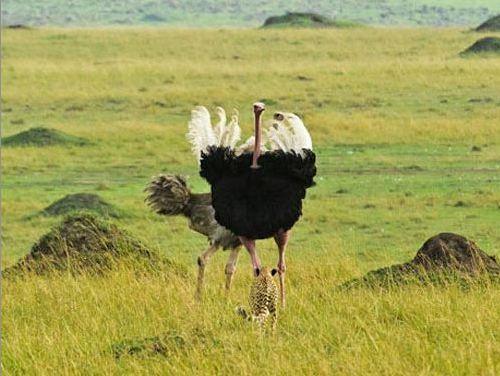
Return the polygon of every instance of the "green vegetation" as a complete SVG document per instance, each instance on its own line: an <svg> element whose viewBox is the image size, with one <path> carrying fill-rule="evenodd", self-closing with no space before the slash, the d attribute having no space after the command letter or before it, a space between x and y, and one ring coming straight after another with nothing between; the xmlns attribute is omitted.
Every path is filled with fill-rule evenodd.
<svg viewBox="0 0 500 376"><path fill-rule="evenodd" d="M487 31L491 31L495 32L496 31L500 31L500 13L499 15L492 17L484 22L475 29L477 31L482 31L480 32Z"/></svg>
<svg viewBox="0 0 500 376"><path fill-rule="evenodd" d="M319 28L330 27L352 27L361 25L354 22L346 21L335 21L327 17L312 13L306 13L288 12L281 16L274 16L266 19L262 27L267 28L274 27L272 28L295 27Z"/></svg>
<svg viewBox="0 0 500 376"><path fill-rule="evenodd" d="M2 139L2 146L34 146L41 147L57 145L74 145L81 146L89 143L88 141L82 138L69 135L57 130L40 127L36 127Z"/></svg>
<svg viewBox="0 0 500 376"><path fill-rule="evenodd" d="M427 238L445 230L472 238L486 253L499 257L500 156L500 59L462 59L457 54L478 37L455 29L388 29L366 28L332 29L186 30L118 29L2 30L2 86L3 135L19 133L19 118L27 128L39 124L93 141L84 147L67 146L8 148L2 149L2 267L14 265L40 237L59 225L60 217L28 216L71 192L95 192L129 214L116 220L116 225L189 271L189 278L168 272L138 273L134 264L111 270L104 275L57 273L2 281L2 370L5 375L114 374L251 374L271 366L275 374L498 374L500 369L500 288L486 283L465 289L452 283L442 286L397 286L383 290L359 288L347 291L334 288L373 269L408 261ZM287 253L288 307L280 312L277 336L264 340L233 312L237 305L246 303L251 274L249 257L242 251L233 289L227 298L223 288L225 253L216 254L207 270L207 293L203 306L193 300L197 258L207 240L189 230L185 218L158 216L145 206L143 189L153 175L163 172L184 174L195 192L207 191L184 135L192 105L238 107L244 136L252 134L251 104L258 99L269 98L266 119L276 110L300 112L312 134L318 161L318 185L310 190L304 205L304 216L295 227ZM167 341L169 356L150 355L147 339L141 356L124 354L117 359L113 346L137 338L163 338L177 332L187 344L177 348ZM278 256L272 239L257 243L264 264L275 265Z"/></svg>
<svg viewBox="0 0 500 376"><path fill-rule="evenodd" d="M486 37L481 39L480 39L463 51L461 54L465 56L476 55L480 54L481 55L489 55L500 56L500 38L494 37Z"/></svg>
<svg viewBox="0 0 500 376"><path fill-rule="evenodd" d="M317 0L313 2L304 0L273 1L255 0L233 1L229 2L220 0L109 0L105 1L95 0L46 0L42 1L32 0L4 0L2 4L2 17L4 25L21 24L35 26L65 26L146 25L191 26L198 27L245 26L256 27L262 24L266 18L286 12L313 12L337 20L351 20L364 24L391 25L445 26L456 25L476 25L500 12L500 3L495 0L415 0Z"/></svg>
<svg viewBox="0 0 500 376"><path fill-rule="evenodd" d="M43 215L52 216L66 215L74 211L78 211L85 210L93 212L103 216L107 216L119 218L121 215L118 209L104 200L98 194L84 193L76 193L67 195L51 204L41 212Z"/></svg>

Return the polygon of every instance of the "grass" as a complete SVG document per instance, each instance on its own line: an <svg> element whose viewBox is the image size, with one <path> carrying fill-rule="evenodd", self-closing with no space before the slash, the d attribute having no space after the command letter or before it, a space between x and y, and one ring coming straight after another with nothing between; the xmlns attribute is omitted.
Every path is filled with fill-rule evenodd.
<svg viewBox="0 0 500 376"><path fill-rule="evenodd" d="M9 136L35 126L44 126L92 141L90 145L10 148L3 149L2 194L2 267L8 266L27 253L34 242L60 219L33 215L68 193L95 192L126 214L116 222L135 236L191 270L189 279L164 274L136 275L133 265L99 278L90 275L39 277L3 281L2 370L6 374L209 374L250 373L271 367L278 374L496 374L500 371L499 336L500 290L497 285L475 286L466 290L452 284L444 287L410 286L383 291L371 290L335 291L334 287L371 269L411 259L424 240L444 230L468 236L490 254L500 256L498 221L500 217L500 100L500 59L461 59L458 54L478 37L457 29L235 30L176 30L138 29L87 29L3 30L2 136ZM244 135L251 135L251 102L265 97L271 100L268 111L287 110L300 113L311 131L318 158L318 185L309 191L302 220L295 226L288 254L289 305L280 315L277 337L263 340L233 313L237 303L245 303L251 276L248 258L243 251L233 292L226 299L222 286L225 254L217 254L208 268L206 301L201 307L193 301L196 258L207 242L189 230L183 218L161 218L145 208L143 189L151 176L161 171L189 175L189 183L198 193L209 188L197 175L197 167L184 136L192 105L239 107ZM188 344L164 357L113 357L112 345L129 339L161 336L172 331L180 334ZM264 264L276 263L277 253L271 241L259 243ZM210 339L210 347L192 338L195 332Z"/></svg>

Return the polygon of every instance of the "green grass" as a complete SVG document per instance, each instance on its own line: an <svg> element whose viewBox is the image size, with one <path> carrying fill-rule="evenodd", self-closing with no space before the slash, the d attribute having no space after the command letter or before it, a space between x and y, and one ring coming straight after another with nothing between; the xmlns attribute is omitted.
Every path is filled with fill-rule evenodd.
<svg viewBox="0 0 500 376"><path fill-rule="evenodd" d="M500 122L500 59L462 59L458 54L478 36L455 29L231 30L90 29L4 30L2 48L2 129L4 138L35 126L49 127L90 140L91 145L8 148L2 150L2 267L10 266L60 219L34 215L57 199L75 192L94 192L126 214L116 222L134 236L191 270L190 279L167 275L137 275L131 266L104 277L80 276L32 277L17 281L3 280L2 365L5 374L165 374L194 372L200 374L248 374L271 367L276 374L499 374L500 288L494 284L464 290L457 286L396 288L388 291L334 291L334 287L371 269L409 260L427 238L445 230L471 237L483 250L500 257ZM195 191L206 191L184 136L192 105L239 107L244 135L251 135L251 102L268 97L268 113L282 109L300 113L311 131L318 158L318 185L309 191L301 221L295 227L288 253L289 306L280 315L278 336L263 340L233 313L237 303L246 303L251 271L248 256L242 252L234 290L227 299L222 288L225 253L216 255L208 269L206 303L198 307L193 299L197 255L206 245L206 239L189 231L185 219L156 217L145 205L143 189L151 176L163 171L188 175ZM166 357L113 357L112 345L128 339L160 336L171 331L178 332L189 344ZM266 264L275 264L278 255L271 241L259 242L261 256ZM192 339L194 333L203 333L214 345L208 346Z"/></svg>

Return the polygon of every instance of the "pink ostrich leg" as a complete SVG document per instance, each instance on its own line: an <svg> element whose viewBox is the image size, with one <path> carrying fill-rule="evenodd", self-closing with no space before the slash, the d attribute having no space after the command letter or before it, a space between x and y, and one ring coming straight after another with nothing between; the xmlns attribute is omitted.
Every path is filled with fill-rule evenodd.
<svg viewBox="0 0 500 376"><path fill-rule="evenodd" d="M257 276L257 270L261 270L261 263L256 251L256 241L253 239L251 239L243 237L239 237L242 243L249 253L251 258L252 265L254 270L254 275Z"/></svg>
<svg viewBox="0 0 500 376"><path fill-rule="evenodd" d="M279 258L277 268L278 268L280 283L280 291L281 303L284 308L286 304L285 274L286 270L285 257L285 253L288 242L291 234L291 230L283 231L285 230L281 230L274 235L274 239L278 247L279 253Z"/></svg>

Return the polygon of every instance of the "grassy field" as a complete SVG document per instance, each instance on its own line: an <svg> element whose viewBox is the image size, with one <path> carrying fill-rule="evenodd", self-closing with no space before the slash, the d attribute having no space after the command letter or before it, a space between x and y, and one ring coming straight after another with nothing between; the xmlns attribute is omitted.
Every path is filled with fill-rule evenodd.
<svg viewBox="0 0 500 376"><path fill-rule="evenodd" d="M477 25L500 12L500 4L494 0L331 0L308 1L304 0L271 1L257 0L224 1L218 0L93 0L46 0L42 1L32 0L3 0L2 13L4 25L21 24L36 26L92 26L115 25L155 25L207 27L233 26L257 26L262 24L267 17L280 15L286 12L314 12L331 17L356 21L369 24L419 26Z"/></svg>
<svg viewBox="0 0 500 376"><path fill-rule="evenodd" d="M500 58L461 58L457 55L478 37L458 29L245 30L171 30L145 29L90 29L4 30L2 48L2 130L5 137L36 126L49 127L93 141L88 146L6 147L2 149L2 267L12 265L43 234L61 220L35 214L67 193L96 192L127 214L115 222L191 271L189 279L168 275L137 275L132 265L105 277L77 276L34 277L3 281L2 368L5 375L106 374L251 374L264 369L277 374L471 374L494 375L500 372L500 289L497 284L465 289L452 285L445 287L404 287L383 291L368 290L338 291L334 287L373 268L408 260L428 237L443 231L456 232L475 240L482 249L500 257L500 96ZM312 133L318 158L318 185L309 191L302 220L295 226L288 254L289 305L281 313L276 337L261 338L233 313L237 302L245 303L252 272L248 256L242 253L234 290L226 297L223 289L225 253L216 254L208 270L208 292L203 305L194 304L195 261L206 240L188 230L185 219L157 217L144 206L142 190L152 175L165 171L185 174L196 192L206 191L208 187L197 175L197 167L184 136L192 105L239 107L244 134L251 133L251 102L265 100L269 109L299 112ZM128 338L149 337L172 331L181 335L188 345L167 357L129 356L115 361L110 345ZM265 264L275 263L278 255L271 241L261 241L260 252Z"/></svg>

